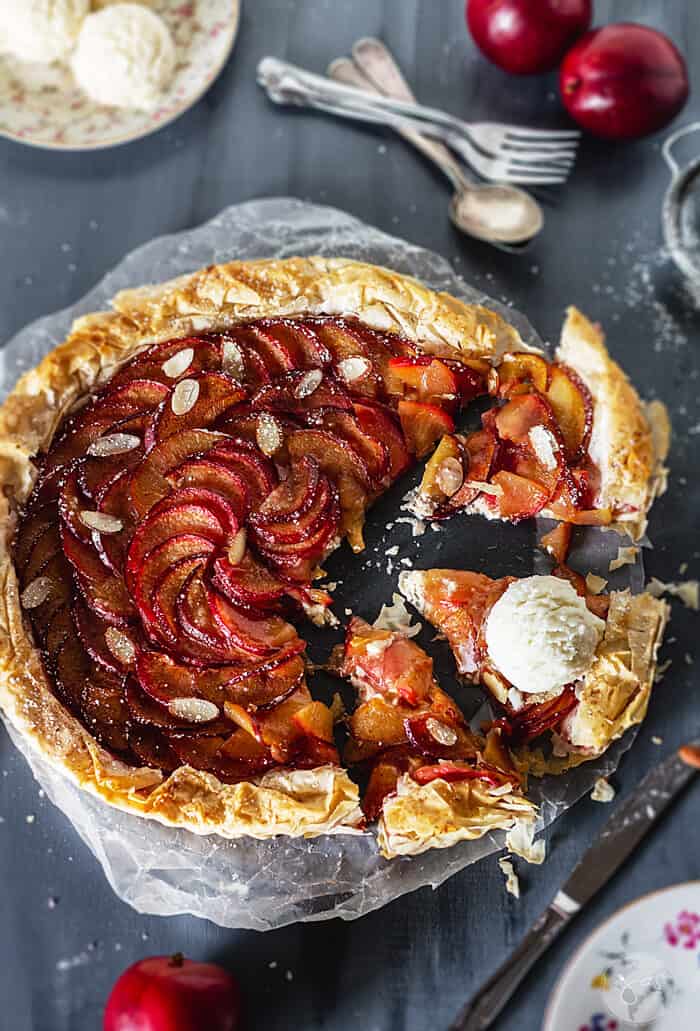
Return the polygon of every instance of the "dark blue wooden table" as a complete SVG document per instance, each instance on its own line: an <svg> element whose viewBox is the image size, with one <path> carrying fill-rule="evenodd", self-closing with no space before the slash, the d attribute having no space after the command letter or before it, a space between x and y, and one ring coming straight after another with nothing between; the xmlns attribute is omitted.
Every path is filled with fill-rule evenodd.
<svg viewBox="0 0 700 1031"><path fill-rule="evenodd" d="M51 154L0 140L0 339L6 340L27 321L75 301L127 252L153 236L194 226L230 203L268 195L293 195L343 208L368 222L446 255L470 281L524 310L545 337L555 338L566 304L574 302L607 327L612 349L645 394L668 402L676 429L669 494L654 509L647 569L663 579L700 574L699 512L700 493L699 316L661 249L660 204L668 180L658 137L622 147L586 140L572 183L548 206L546 233L526 256L510 257L459 237L447 221L445 184L396 138L320 116L271 107L255 84L255 63L269 52L320 71L362 35L379 34L393 47L421 99L468 117L490 117L555 126L563 124L554 78L510 79L480 59L465 32L461 0L244 0L243 24L232 60L208 95L179 121L149 139L99 154ZM423 890L359 921L294 926L266 934L227 931L190 918L142 918L114 897L97 864L58 812L40 795L28 769L3 732L0 747L0 1026L7 1031L97 1031L108 989L122 969L145 954L182 951L193 957L220 960L237 973L247 994L250 1029L441 1031L465 998L517 942L598 831L610 809L584 798L549 833L549 859L543 867L522 869L523 895L519 902L507 895L494 857L464 871L437 891ZM567 957L598 922L640 894L700 875L700 788L691 789L618 878L601 894L536 970L498 1027L502 1031L536 1031L550 990ZM698 650L699 616L676 604L664 657L673 661L655 694L648 719L614 780L621 793L632 788L652 762L700 729L694 661ZM667 31L686 53L692 74L700 72L700 7L691 0L597 0L597 21L641 20ZM700 92L692 98L679 124L700 118Z"/></svg>

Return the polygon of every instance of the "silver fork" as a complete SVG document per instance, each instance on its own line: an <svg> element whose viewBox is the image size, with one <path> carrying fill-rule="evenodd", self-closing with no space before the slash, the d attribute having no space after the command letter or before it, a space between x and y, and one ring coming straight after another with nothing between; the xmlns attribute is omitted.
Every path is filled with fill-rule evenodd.
<svg viewBox="0 0 700 1031"><path fill-rule="evenodd" d="M427 157L447 176L455 190L449 205L449 217L459 231L511 253L522 253L543 227L544 217L541 207L523 188L512 184L483 183L468 175L464 167L444 144L411 129L402 129L400 135ZM327 73L333 80L354 86L374 94L378 93L398 99L416 100L391 52L379 39L367 38L354 43L351 58L338 58L328 66Z"/></svg>
<svg viewBox="0 0 700 1031"><path fill-rule="evenodd" d="M387 125L399 130L410 128L442 140L459 153L481 177L493 181L541 185L565 183L574 161L579 133L524 129L499 123L466 123L438 110L407 102L372 96L350 86L342 85L271 57L262 59L258 67L258 80L274 102L318 109L352 119ZM480 141L484 127L499 147L493 152L473 143L475 125ZM521 136L529 141L527 145L517 142Z"/></svg>

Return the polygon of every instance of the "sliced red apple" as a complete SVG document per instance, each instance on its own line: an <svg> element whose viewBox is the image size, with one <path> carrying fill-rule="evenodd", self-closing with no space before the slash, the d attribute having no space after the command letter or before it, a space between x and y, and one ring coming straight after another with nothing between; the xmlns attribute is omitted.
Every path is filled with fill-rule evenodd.
<svg viewBox="0 0 700 1031"><path fill-rule="evenodd" d="M165 772L170 772L180 765L180 760L172 748L167 737L156 727L131 723L128 729L129 746L138 761L149 767L161 770ZM127 705L128 703L128 688L127 690Z"/></svg>
<svg viewBox="0 0 700 1031"><path fill-rule="evenodd" d="M593 405L590 393L580 378L572 369L562 365L551 365L550 370L550 380L546 396L562 435L569 461L573 461L585 454L589 443L593 419Z"/></svg>
<svg viewBox="0 0 700 1031"><path fill-rule="evenodd" d="M431 402L435 399L443 398L448 401L456 401L458 392L458 380L450 367L439 358L422 355L413 357L400 356L391 358L388 364L388 373L386 384L389 393L424 402Z"/></svg>
<svg viewBox="0 0 700 1031"><path fill-rule="evenodd" d="M175 435L160 443L156 444L133 473L130 486L131 504L134 516L137 520L141 520L151 508L168 494L171 488L167 478L175 469L191 459L208 453L218 445L228 443L225 435L206 430L191 429Z"/></svg>
<svg viewBox="0 0 700 1031"><path fill-rule="evenodd" d="M549 385L550 373L550 364L540 355L524 352L504 354L497 370L498 394L502 396L508 396L523 389L534 388L539 394L545 394Z"/></svg>
<svg viewBox="0 0 700 1031"><path fill-rule="evenodd" d="M163 441L174 434L178 434L190 429L209 427L225 412L246 398L246 391L239 387L227 376L222 373L208 372L179 383L160 405L152 431L146 441L147 448L157 441ZM182 410L183 402L177 392L191 384L190 398L185 400L189 406ZM189 403L195 395L197 399Z"/></svg>
<svg viewBox="0 0 700 1031"><path fill-rule="evenodd" d="M548 491L535 481L502 469L490 478L501 490L497 498L498 510L502 517L514 521L534 516L544 508L550 495Z"/></svg>
<svg viewBox="0 0 700 1031"><path fill-rule="evenodd" d="M264 656L279 651L296 638L296 632L291 625L276 615L265 615L258 618L253 618L242 610L235 607L214 589L206 588L206 594L214 622L224 636L242 650Z"/></svg>
<svg viewBox="0 0 700 1031"><path fill-rule="evenodd" d="M382 441L388 451L389 460L388 477L392 482L402 474L410 466L411 461L397 417L389 408L376 402L364 401L354 401L353 406L358 421L364 432L377 440Z"/></svg>
<svg viewBox="0 0 700 1031"><path fill-rule="evenodd" d="M398 405L398 410L403 432L409 451L420 459L429 452L441 437L454 431L454 422L448 414L436 405L423 403L407 400L401 400Z"/></svg>
<svg viewBox="0 0 700 1031"><path fill-rule="evenodd" d="M156 344L142 352L119 370L112 379L112 386L119 386L130 382L135 378L154 380L170 386L176 377L168 375L169 365L174 357L190 349L194 352L191 363L180 372L179 376L190 375L206 371L218 371L221 367L221 346L218 338L188 337Z"/></svg>

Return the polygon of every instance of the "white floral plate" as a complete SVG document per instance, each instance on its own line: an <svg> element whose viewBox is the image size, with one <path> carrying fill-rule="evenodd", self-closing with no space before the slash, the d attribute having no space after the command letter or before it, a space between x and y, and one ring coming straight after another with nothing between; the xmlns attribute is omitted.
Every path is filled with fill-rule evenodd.
<svg viewBox="0 0 700 1031"><path fill-rule="evenodd" d="M698 1031L700 1019L700 880L675 886L643 897L620 910L594 932L577 951L566 966L551 996L541 1031Z"/></svg>
<svg viewBox="0 0 700 1031"><path fill-rule="evenodd" d="M156 131L174 120L200 99L220 73L231 51L237 33L240 14L240 0L159 0L152 7L165 18L174 36L178 57L175 77L157 109L146 112L105 107L93 102L76 86L68 69L57 65L41 65L22 62L6 54L0 55L0 135L34 146L60 150L91 150L109 147L135 140Z"/></svg>

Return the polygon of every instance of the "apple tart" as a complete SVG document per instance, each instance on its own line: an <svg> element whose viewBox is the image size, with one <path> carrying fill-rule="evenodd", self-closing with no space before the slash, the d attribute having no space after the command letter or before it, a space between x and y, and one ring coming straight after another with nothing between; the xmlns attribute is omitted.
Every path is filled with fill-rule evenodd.
<svg viewBox="0 0 700 1031"><path fill-rule="evenodd" d="M586 380L594 405L572 377L570 389L497 313L432 291L389 270L342 259L296 259L215 265L173 282L122 292L111 310L78 319L68 339L21 379L0 410L1 519L0 702L11 723L55 764L112 805L201 833L258 836L356 832L365 825L357 786L338 757L332 709L313 696L306 679L304 619L329 620L330 595L314 585L326 556L344 540L359 552L365 513L373 501L437 443L464 481L437 500L436 509L461 505L476 476L487 487L502 487L501 471L539 485L547 463L518 442L539 426L554 450L568 447L566 463L555 458L562 486L548 492L546 507L574 521L614 467L617 495L604 498L610 521L640 528L658 485L662 451L642 404L581 316L575 316L589 368L564 355ZM506 468L472 459L471 443L455 436L455 415L474 398L490 395L506 402L485 424L508 440L499 418L513 400L520 406ZM485 746L472 742L452 705L455 730L466 751L458 761L478 769ZM408 789L457 792L457 781L444 776ZM473 792L493 793L493 782L481 775ZM576 447L563 434L586 423ZM428 709L448 702L431 686ZM511 780L516 808L528 808ZM533 514L515 506L509 517Z"/></svg>

